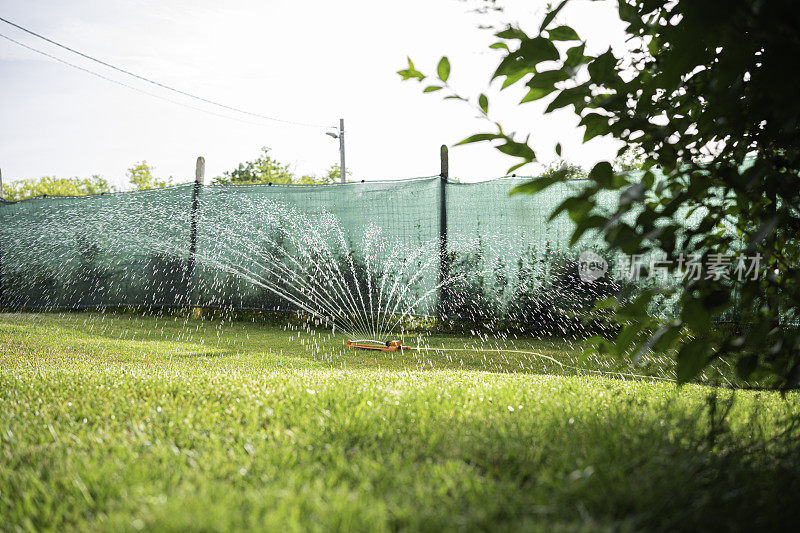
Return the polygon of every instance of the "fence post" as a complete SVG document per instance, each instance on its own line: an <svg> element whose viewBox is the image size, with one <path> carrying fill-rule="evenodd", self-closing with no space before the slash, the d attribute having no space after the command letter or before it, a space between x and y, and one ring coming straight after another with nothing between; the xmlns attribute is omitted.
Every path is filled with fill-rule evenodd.
<svg viewBox="0 0 800 533"><path fill-rule="evenodd" d="M199 205L199 198L202 187L204 184L205 162L204 157L198 156L196 163L195 180L193 190L190 217L190 246L187 273L187 286L189 291L190 305L195 306L197 302L196 286L195 281L197 238L197 213ZM192 312L193 316L199 317L200 313L200 309L195 307Z"/></svg>
<svg viewBox="0 0 800 533"><path fill-rule="evenodd" d="M447 235L447 214L446 191L447 182L449 175L449 168L448 149L446 145L440 146L440 201L439 212L440 216L439 225L439 254L440 258L438 283L439 287L438 294L438 303L436 315L437 321L441 322L445 315L445 304L447 297L447 290L444 284L448 278Z"/></svg>

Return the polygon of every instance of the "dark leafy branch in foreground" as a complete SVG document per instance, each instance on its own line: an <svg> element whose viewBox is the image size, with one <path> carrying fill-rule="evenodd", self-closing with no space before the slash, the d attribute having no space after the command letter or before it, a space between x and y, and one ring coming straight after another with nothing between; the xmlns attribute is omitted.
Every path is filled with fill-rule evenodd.
<svg viewBox="0 0 800 533"><path fill-rule="evenodd" d="M623 326L612 341L596 338L599 350L628 354L644 349L674 354L679 382L687 382L717 358L732 363L742 379L758 379L787 390L800 384L800 334L794 325L800 317L800 250L797 237L800 226L800 97L800 71L792 66L800 55L800 4L787 0L710 0L704 1L630 0L618 2L619 16L625 24L631 49L620 58L611 49L596 55L586 54L586 44L573 28L556 22L568 0L551 8L532 34L512 25L497 33L498 42L492 45L502 56L492 79L503 80L501 88L525 85L527 93L519 104L547 99L546 113L571 107L585 129L584 142L607 134L626 143L622 150L636 149L644 157L643 173L617 174L609 162L600 162L590 170L588 186L565 199L552 216L565 212L575 223L573 243L588 231L598 231L610 249L630 254L664 254L673 272L679 258L697 254L704 260L715 254L761 256L760 273L755 279L684 279L677 287L660 289L677 293L681 309L671 320L658 320L646 312L659 290L646 290L631 302L604 302L616 310L616 320ZM523 142L494 122L495 132L476 133L460 143L494 142L497 149L520 160L510 171L537 159L526 138ZM448 91L447 97L468 101L449 87L450 63L445 57L439 63L436 80L425 92ZM523 184L513 192L535 194L564 179L553 176ZM713 327L712 318L737 307L738 326L724 331ZM596 199L604 191L617 191L620 202L612 209L605 209ZM398 72L405 79L428 80L409 59L408 68ZM476 99L479 112L488 120L489 98L482 94Z"/></svg>

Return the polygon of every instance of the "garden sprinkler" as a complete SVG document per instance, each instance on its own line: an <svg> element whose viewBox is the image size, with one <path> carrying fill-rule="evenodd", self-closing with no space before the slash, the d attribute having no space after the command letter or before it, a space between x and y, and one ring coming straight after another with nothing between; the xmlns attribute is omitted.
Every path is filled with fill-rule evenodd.
<svg viewBox="0 0 800 533"><path fill-rule="evenodd" d="M384 341L386 342L366 339L364 340L347 340L345 345L349 348L384 351L385 352L394 352L398 350L411 349L407 346L402 346L401 340Z"/></svg>

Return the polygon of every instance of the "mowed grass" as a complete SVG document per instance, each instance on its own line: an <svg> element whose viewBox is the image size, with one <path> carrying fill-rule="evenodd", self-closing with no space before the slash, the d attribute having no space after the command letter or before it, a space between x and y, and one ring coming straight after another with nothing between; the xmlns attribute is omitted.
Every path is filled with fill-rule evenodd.
<svg viewBox="0 0 800 533"><path fill-rule="evenodd" d="M427 339L428 345L454 349L389 355L343 350L343 338L246 323L96 314L0 314L0 528L7 530L420 530L639 530L788 528L797 525L800 488L800 446L779 433L800 411L798 396L738 391L729 416L710 433L709 387L596 376L571 376L547 358L577 361L569 342L526 340L530 353L468 353L463 346L488 344L450 337ZM731 392L718 391L717 414Z"/></svg>

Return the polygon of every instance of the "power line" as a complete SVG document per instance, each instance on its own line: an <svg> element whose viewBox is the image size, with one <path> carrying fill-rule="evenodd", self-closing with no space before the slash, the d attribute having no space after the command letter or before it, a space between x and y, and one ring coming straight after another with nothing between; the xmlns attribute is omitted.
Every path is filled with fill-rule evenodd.
<svg viewBox="0 0 800 533"><path fill-rule="evenodd" d="M48 53L32 47L0 33L0 37L5 39L22 47L47 57L68 66L79 70L102 79L155 98L184 107L219 117L253 125L263 125L263 124L218 113L202 108L194 106L150 92L103 75L75 64L71 63Z"/></svg>
<svg viewBox="0 0 800 533"><path fill-rule="evenodd" d="M316 128L328 128L328 126L317 124L313 124L286 120L241 109L198 96L150 79L124 69L120 68L101 60L83 53L46 37L21 26L4 18L0 17L0 21L10 25L47 42L92 61L117 71L159 87L196 100L236 112L255 117L276 122L292 125ZM26 46L16 41L12 41L24 46ZM30 48L35 51L42 53L37 50ZM49 57L56 57L45 54Z"/></svg>

